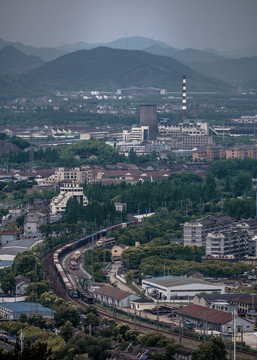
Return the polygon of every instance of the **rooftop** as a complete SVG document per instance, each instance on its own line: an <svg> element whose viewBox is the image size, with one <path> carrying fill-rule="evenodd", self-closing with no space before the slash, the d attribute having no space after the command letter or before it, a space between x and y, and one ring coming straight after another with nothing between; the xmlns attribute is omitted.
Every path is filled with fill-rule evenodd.
<svg viewBox="0 0 257 360"><path fill-rule="evenodd" d="M162 276L164 277L159 277L147 279L145 279L145 281L160 285L166 287L171 287L183 285L195 284L210 285L214 285L202 279L190 278L181 277L173 276Z"/></svg>
<svg viewBox="0 0 257 360"><path fill-rule="evenodd" d="M105 285L99 288L100 289L95 290L95 293L109 297L110 297L117 300L122 300L132 294L129 292L118 289L118 288L107 285Z"/></svg>
<svg viewBox="0 0 257 360"><path fill-rule="evenodd" d="M193 304L189 304L180 310L177 311L178 314L190 316L202 320L220 324L223 325L231 321L233 317L231 313L229 313L222 311L202 306Z"/></svg>
<svg viewBox="0 0 257 360"><path fill-rule="evenodd" d="M18 312L22 313L25 312L49 312L53 312L55 311L38 303L26 302L3 302L5 303L0 303L0 307L11 310L12 311L17 313Z"/></svg>

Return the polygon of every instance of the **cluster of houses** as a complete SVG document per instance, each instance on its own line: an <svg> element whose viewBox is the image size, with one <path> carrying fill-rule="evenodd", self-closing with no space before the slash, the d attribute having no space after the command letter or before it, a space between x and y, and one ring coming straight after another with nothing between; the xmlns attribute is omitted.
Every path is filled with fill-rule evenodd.
<svg viewBox="0 0 257 360"><path fill-rule="evenodd" d="M227 215L219 215L186 222L183 227L183 235L184 245L193 246L204 246L206 250L206 256L226 259L241 258L248 256L253 257L257 257L257 219L252 219L237 221L233 218Z"/></svg>

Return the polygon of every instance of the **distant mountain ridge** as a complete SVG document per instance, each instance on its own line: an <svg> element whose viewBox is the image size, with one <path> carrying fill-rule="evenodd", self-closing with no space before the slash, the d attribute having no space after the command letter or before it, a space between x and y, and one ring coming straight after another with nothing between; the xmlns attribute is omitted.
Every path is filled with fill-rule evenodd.
<svg viewBox="0 0 257 360"><path fill-rule="evenodd" d="M9 45L13 46L14 47L21 52L26 55L32 55L36 56L40 58L44 61L50 61L56 58L65 54L64 52L55 48L47 47L37 47L21 44L23 43L17 42L9 42L2 39L0 39L0 49L1 49Z"/></svg>
<svg viewBox="0 0 257 360"><path fill-rule="evenodd" d="M213 91L226 89L227 85L221 81L207 78L189 67L170 57L149 54L143 51L113 49L106 47L101 47L88 50L82 50L68 54L47 63L41 67L31 71L22 77L22 79L41 86L50 90L89 90L96 89L110 91L115 91L119 88L124 88L132 86L141 87L151 86L155 87L168 89L168 91L181 91L181 79L183 74L186 74L189 80L189 89L197 91Z"/></svg>
<svg viewBox="0 0 257 360"><path fill-rule="evenodd" d="M115 49L132 50L143 50L151 46L160 46L164 48L169 48L170 46L165 43L161 41L150 39L143 37L136 36L130 37L121 38L117 40L111 42L90 44L85 42L78 42L74 44L68 44L58 47L61 51L72 52L80 50L89 50L94 48L104 46L102 47L107 47Z"/></svg>
<svg viewBox="0 0 257 360"><path fill-rule="evenodd" d="M205 51L194 49L190 49L190 48L182 50L171 48L172 47L166 48L162 48L164 47L157 45L155 45L143 50L151 54L166 56L172 57L173 58L185 64L190 66L190 62L195 62L206 63L215 61L223 58L223 57L213 53Z"/></svg>
<svg viewBox="0 0 257 360"><path fill-rule="evenodd" d="M25 72L41 66L45 63L42 59L36 56L32 55L26 55L14 47L10 45L7 46L0 50L0 73L11 74L17 74Z"/></svg>

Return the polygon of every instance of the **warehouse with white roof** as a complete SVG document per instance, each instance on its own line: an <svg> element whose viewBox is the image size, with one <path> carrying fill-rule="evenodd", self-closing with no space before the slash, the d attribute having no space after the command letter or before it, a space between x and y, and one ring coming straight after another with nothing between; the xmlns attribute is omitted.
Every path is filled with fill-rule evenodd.
<svg viewBox="0 0 257 360"><path fill-rule="evenodd" d="M191 278L172 276L164 276L160 277L146 279L142 280L142 288L146 295L148 295L161 301L172 302L192 302L195 295L202 293L210 294L214 292L219 293L225 293L225 285L216 285L201 279Z"/></svg>

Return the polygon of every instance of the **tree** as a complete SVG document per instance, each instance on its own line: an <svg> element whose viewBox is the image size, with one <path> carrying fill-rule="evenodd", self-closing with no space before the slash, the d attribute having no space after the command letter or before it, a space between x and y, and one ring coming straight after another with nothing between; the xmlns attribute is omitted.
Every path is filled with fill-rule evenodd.
<svg viewBox="0 0 257 360"><path fill-rule="evenodd" d="M51 349L47 349L47 344L45 343L41 343L39 342L32 344L29 342L27 343L26 343L22 352L21 351L20 345L16 344L14 348L11 352L0 351L0 358L3 360L54 360L55 358L52 353Z"/></svg>
<svg viewBox="0 0 257 360"><path fill-rule="evenodd" d="M213 336L210 341L205 341L194 351L192 356L192 360L207 360L205 359L212 360L226 360L227 358L227 352L224 341L220 337L216 336Z"/></svg>
<svg viewBox="0 0 257 360"><path fill-rule="evenodd" d="M67 304L63 304L56 309L56 311L54 315L55 323L57 327L61 327L61 326L65 325L66 321L70 321L75 328L78 324L80 320L80 316L79 312L75 306L71 303L65 303Z"/></svg>
<svg viewBox="0 0 257 360"><path fill-rule="evenodd" d="M213 176L209 173L208 172L206 179L205 190L204 194L205 196L205 200L208 201L216 198L216 184L214 176Z"/></svg>
<svg viewBox="0 0 257 360"><path fill-rule="evenodd" d="M75 330L70 321L66 321L64 325L60 328L60 336L66 341L64 342L68 342L72 337L74 333L74 329Z"/></svg>
<svg viewBox="0 0 257 360"><path fill-rule="evenodd" d="M136 164L138 162L138 158L136 153L133 148L134 147L132 147L129 152L128 159L129 163Z"/></svg>

